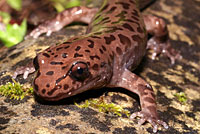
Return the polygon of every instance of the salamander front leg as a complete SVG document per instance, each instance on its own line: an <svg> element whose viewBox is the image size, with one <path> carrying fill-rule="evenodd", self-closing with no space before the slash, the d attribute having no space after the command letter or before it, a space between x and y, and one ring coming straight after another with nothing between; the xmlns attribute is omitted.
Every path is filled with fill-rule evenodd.
<svg viewBox="0 0 200 134"><path fill-rule="evenodd" d="M144 15L144 20L147 31L149 34L153 35L152 39L151 37L147 44L147 49L152 49L153 51L152 59L154 60L155 59L157 55L161 54L161 53L167 56L171 60L171 64L174 64L176 59L181 59L182 57L179 52L172 48L170 43L169 42L169 36L167 26L163 19L159 18L155 16L149 15Z"/></svg>
<svg viewBox="0 0 200 134"><path fill-rule="evenodd" d="M126 69L125 70L122 75L121 79L117 82L117 86L124 88L139 95L141 107L141 111L139 112L133 113L130 118L132 119L138 116L142 118L139 120L139 124L142 124L147 121L148 122L153 126L153 132L157 132L158 125L163 125L167 130L168 126L165 122L164 122L159 119L157 114L156 101L154 93L152 87L145 81L144 80L133 73Z"/></svg>
<svg viewBox="0 0 200 134"><path fill-rule="evenodd" d="M14 79L19 75L23 74L23 78L25 79L29 76L28 75L35 72L35 69L32 63L30 63L25 66L18 67L14 72L12 76L13 80Z"/></svg>
<svg viewBox="0 0 200 134"><path fill-rule="evenodd" d="M81 6L77 6L79 7L74 7L67 9L62 12L58 14L57 15L54 19L45 21L45 22L41 24L35 29L30 33L28 37L38 38L41 34L46 33L47 36L50 36L52 32L54 32L58 31L64 27L65 26L71 23L76 21L81 22L87 23L87 24L91 22L92 18L96 13L98 10L98 8L89 8Z"/></svg>

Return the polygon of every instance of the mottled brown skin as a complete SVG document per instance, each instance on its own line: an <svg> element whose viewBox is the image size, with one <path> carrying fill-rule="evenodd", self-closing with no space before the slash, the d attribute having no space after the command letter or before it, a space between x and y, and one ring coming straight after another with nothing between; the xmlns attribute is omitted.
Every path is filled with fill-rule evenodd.
<svg viewBox="0 0 200 134"><path fill-rule="evenodd" d="M103 5L98 12L96 8L91 9L83 7L75 7L58 14L56 18L41 25L29 35L36 38L41 34L46 32L48 36L52 32L59 30L64 26L74 21L90 22L86 35L72 38L61 44L52 46L36 56L34 61L35 67L38 72L36 77L34 80L35 93L44 99L51 101L55 101L78 94L87 90L105 87L121 87L126 89L139 95L142 111L131 114L131 118L138 116L142 117L138 124L142 124L146 121L150 122L154 127L153 131L157 132L157 125L161 124L166 128L168 128L167 124L159 119L157 113L155 97L152 87L148 83L138 76L131 72L133 70L137 67L145 54L147 48L154 49L153 59L158 53L165 53L171 60L173 64L178 55L174 50L170 48L168 41L168 32L165 24L163 20L153 16L145 16L144 21L140 13L135 0L117 0L107 1L105 0ZM146 30L154 36L147 44L147 34Z"/></svg>

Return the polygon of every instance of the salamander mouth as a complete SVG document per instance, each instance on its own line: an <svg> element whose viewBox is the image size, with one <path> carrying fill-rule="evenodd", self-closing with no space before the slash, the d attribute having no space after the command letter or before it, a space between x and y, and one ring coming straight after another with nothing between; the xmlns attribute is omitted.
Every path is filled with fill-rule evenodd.
<svg viewBox="0 0 200 134"><path fill-rule="evenodd" d="M99 76L96 77L90 80L87 81L89 82L84 85L72 91L70 89L69 92L65 93L61 93L63 92L57 94L53 96L42 96L36 92L37 96L38 96L43 99L47 101L58 101L63 99L66 98L70 97L83 92L91 89L95 88L97 83L101 80L101 77Z"/></svg>

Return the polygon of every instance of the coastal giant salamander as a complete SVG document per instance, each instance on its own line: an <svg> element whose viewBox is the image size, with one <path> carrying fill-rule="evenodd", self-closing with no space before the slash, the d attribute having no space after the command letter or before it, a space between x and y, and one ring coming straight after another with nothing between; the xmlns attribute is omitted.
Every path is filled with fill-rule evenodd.
<svg viewBox="0 0 200 134"><path fill-rule="evenodd" d="M172 65L179 55L170 46L168 39L168 31L165 22L161 19L157 17L148 15L142 17L142 16L137 6L137 0L104 0L102 7L98 10L97 8L89 8L81 6L68 9L60 13L52 20L47 21L31 32L30 36L36 38L43 33L50 35L51 33L59 30L68 24L75 21L84 22L89 24L86 34L81 36L72 38L61 44L52 46L37 55L34 61L35 68L37 71L37 75L34 80L34 90L37 95L46 100L55 101L75 95L88 90L106 87L121 87L137 94L140 98L141 110L140 112L133 113L130 118L132 119L137 116L141 117L139 124L142 124L147 121L152 124L154 133L155 131L156 133L158 125L163 125L165 129L169 127L167 124L159 119L157 113L155 95L151 86L144 80L132 72L138 65L141 61L147 49L153 49L152 60L159 54L162 53L170 58ZM147 33L149 33L154 36L147 42Z"/></svg>

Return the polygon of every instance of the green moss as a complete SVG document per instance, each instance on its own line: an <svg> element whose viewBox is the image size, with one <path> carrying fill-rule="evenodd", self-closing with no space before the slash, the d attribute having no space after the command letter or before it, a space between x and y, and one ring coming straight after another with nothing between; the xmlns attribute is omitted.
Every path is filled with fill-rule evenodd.
<svg viewBox="0 0 200 134"><path fill-rule="evenodd" d="M128 117L130 116L130 112L129 111L124 109L119 105L117 105L113 103L109 103L105 102L105 100L103 98L102 96L100 99L90 99L85 101L85 103L80 105L76 103L74 104L80 108L84 108L91 107L97 109L101 112L108 113L112 113L119 116L123 116L121 115L124 114Z"/></svg>
<svg viewBox="0 0 200 134"><path fill-rule="evenodd" d="M0 95L7 96L5 97L10 97L12 99L21 100L26 96L32 94L33 94L33 88L27 88L23 87L23 85L18 82L17 82L13 79L12 78L13 83L9 82L7 84L3 85L0 86Z"/></svg>
<svg viewBox="0 0 200 134"><path fill-rule="evenodd" d="M0 38L1 42L3 42L6 47L11 47L17 44L23 40L27 30L27 22L25 18L22 23L19 25L15 23L16 24L9 24L9 23L5 25L5 30L0 30Z"/></svg>
<svg viewBox="0 0 200 134"><path fill-rule="evenodd" d="M92 0L50 0L52 3L55 9L59 12L61 12L68 8L71 8L77 6L82 6L80 5L84 6L88 5L92 3Z"/></svg>
<svg viewBox="0 0 200 134"><path fill-rule="evenodd" d="M186 96L184 92L179 92L181 93L175 93L174 95L178 101L182 103L183 104L185 104L187 100Z"/></svg>

